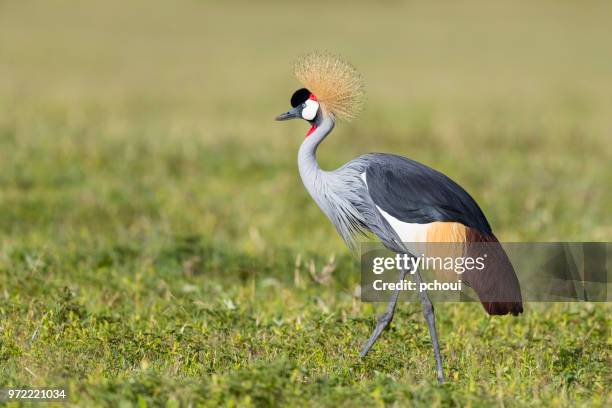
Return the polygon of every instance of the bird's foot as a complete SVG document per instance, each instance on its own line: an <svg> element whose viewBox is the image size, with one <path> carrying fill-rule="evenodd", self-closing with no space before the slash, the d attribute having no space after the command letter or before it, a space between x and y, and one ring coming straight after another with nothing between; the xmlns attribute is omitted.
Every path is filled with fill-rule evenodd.
<svg viewBox="0 0 612 408"><path fill-rule="evenodd" d="M393 318L393 312L386 312L378 317L376 327L374 331L360 353L360 357L362 358L366 356L381 334L385 328L389 325Z"/></svg>

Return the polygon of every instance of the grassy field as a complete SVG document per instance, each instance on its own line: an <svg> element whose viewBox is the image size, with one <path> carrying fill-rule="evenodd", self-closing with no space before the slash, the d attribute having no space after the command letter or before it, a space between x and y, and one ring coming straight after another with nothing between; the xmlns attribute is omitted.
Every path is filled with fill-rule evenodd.
<svg viewBox="0 0 612 408"><path fill-rule="evenodd" d="M392 327L364 361L357 354L372 329L380 306L362 303L353 294L359 283L358 265L303 188L296 169L296 153L307 127L304 123L278 124L271 119L287 109L290 95L299 86L291 74L291 60L307 50L326 49L344 54L364 74L368 95L366 110L358 121L340 125L320 149L322 167L334 168L362 152L383 151L405 155L442 170L467 188L482 206L499 238L506 241L609 241L612 234L612 143L612 54L609 50L611 3L529 2L466 2L438 5L415 2L257 2L184 1L172 2L84 2L0 1L0 386L65 386L73 406L285 405L326 406L611 406L611 306L607 304L527 304L520 318L489 318L478 304L436 304L448 385L438 386L428 333L418 304L401 304ZM318 284L310 274L333 268L331 281Z"/></svg>

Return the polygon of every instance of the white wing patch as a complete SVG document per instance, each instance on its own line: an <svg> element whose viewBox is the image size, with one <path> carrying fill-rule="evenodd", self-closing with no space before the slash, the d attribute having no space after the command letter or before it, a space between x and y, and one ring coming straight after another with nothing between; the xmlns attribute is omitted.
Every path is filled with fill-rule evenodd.
<svg viewBox="0 0 612 408"><path fill-rule="evenodd" d="M412 254L417 256L427 253L427 236L428 230L432 224L407 223L399 220L386 212L378 206L376 207L391 226L399 237L404 245Z"/></svg>
<svg viewBox="0 0 612 408"><path fill-rule="evenodd" d="M376 206L379 211L395 231L403 242L427 242L427 232L430 226L430 224L407 223L397 219L382 209L378 206Z"/></svg>

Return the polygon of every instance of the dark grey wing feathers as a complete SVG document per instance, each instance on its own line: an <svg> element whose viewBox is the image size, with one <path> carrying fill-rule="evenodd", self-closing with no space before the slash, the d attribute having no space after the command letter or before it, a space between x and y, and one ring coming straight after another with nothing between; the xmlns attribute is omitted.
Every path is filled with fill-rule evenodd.
<svg viewBox="0 0 612 408"><path fill-rule="evenodd" d="M387 154L374 153L367 156L368 165L366 171L366 180L370 196L376 205L394 217L404 222L411 223L429 223L437 221L456 222L475 229L484 234L492 234L490 225L475 200L461 187L445 175L418 162L399 156Z"/></svg>

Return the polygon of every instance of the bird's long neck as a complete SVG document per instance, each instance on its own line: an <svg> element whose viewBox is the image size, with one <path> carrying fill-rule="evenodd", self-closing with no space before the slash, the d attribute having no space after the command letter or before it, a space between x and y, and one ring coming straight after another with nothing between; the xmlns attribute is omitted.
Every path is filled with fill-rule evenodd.
<svg viewBox="0 0 612 408"><path fill-rule="evenodd" d="M315 195L316 193L315 189L316 183L322 171L319 167L316 158L316 152L319 145L333 129L335 124L335 120L333 116L324 112L320 112L315 119L315 124L316 128L306 137L301 146L298 153L298 164L300 175L305 186L311 195L316 199Z"/></svg>

